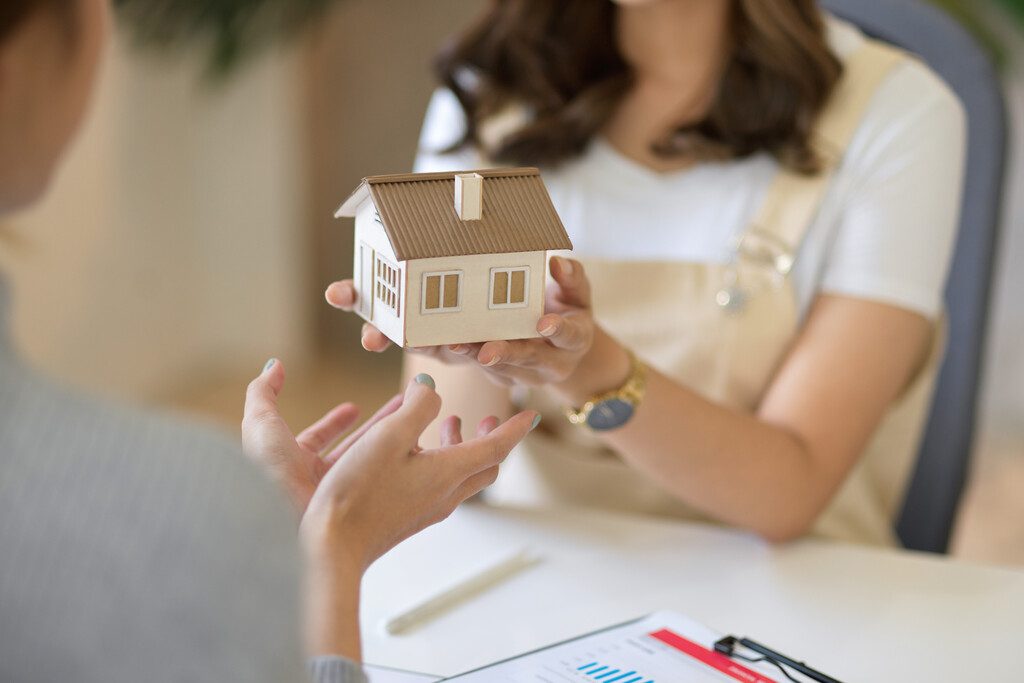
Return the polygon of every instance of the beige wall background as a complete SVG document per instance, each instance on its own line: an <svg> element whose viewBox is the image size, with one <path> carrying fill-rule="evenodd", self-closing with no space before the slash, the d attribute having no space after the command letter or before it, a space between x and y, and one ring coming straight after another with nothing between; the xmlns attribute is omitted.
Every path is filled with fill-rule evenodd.
<svg viewBox="0 0 1024 683"><path fill-rule="evenodd" d="M197 63L135 54L118 38L111 47L90 117L45 202L11 222L18 236L17 247L3 246L0 258L15 287L14 327L18 343L29 358L47 371L81 386L123 396L158 396L196 377L241 363L255 366L268 353L297 354L309 346L309 308L300 304L309 233L304 224L304 163L296 55L277 53L260 60L223 88L213 89L197 78Z"/></svg>

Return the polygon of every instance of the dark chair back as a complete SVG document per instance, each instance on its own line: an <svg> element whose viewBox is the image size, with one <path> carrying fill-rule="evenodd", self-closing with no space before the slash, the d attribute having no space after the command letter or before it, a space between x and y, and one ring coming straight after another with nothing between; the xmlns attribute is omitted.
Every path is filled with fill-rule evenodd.
<svg viewBox="0 0 1024 683"><path fill-rule="evenodd" d="M949 342L916 465L897 525L899 536L906 548L945 553L967 475L972 450L977 398L1001 208L1006 136L1005 110L998 76L987 54L963 28L942 11L920 0L819 0L824 9L859 26L867 34L910 51L924 60L956 93L967 110L968 136L965 182L960 225L946 291L949 326Z"/></svg>

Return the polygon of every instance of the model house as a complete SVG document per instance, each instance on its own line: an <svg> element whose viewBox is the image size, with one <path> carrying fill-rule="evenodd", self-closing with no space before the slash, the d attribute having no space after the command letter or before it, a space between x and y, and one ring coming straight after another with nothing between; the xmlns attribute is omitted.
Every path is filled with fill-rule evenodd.
<svg viewBox="0 0 1024 683"><path fill-rule="evenodd" d="M573 248L536 168L511 168L459 173L424 173L366 177L334 216L355 218L354 273L358 313L399 346L411 347L535 337L537 320L543 315L547 251Z"/></svg>

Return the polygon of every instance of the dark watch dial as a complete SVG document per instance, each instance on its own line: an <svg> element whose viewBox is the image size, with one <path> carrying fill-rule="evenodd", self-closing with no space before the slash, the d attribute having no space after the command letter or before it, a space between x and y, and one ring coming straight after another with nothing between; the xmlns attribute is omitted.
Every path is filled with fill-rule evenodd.
<svg viewBox="0 0 1024 683"><path fill-rule="evenodd" d="M587 417L587 425L592 429L598 431L613 429L621 426L630 420L635 410L632 404L622 399L614 398L596 404Z"/></svg>

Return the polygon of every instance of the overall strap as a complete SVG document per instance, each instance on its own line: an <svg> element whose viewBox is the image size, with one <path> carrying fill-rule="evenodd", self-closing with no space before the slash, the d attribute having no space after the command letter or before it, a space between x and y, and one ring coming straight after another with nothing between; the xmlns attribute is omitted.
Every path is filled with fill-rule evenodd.
<svg viewBox="0 0 1024 683"><path fill-rule="evenodd" d="M822 170L815 175L804 175L782 168L769 187L764 200L745 233L739 236L736 247L738 255L752 256L758 260L768 260L782 276L792 268L795 255L819 208L833 176L879 85L895 66L910 57L904 52L881 42L869 40L859 50L845 61L843 74L818 118L812 133L812 145L822 162Z"/></svg>

